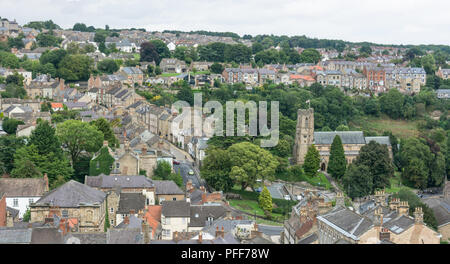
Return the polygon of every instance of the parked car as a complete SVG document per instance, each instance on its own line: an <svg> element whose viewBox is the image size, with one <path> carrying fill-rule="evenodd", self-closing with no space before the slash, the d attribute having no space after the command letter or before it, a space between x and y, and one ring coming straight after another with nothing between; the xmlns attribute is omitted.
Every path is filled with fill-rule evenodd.
<svg viewBox="0 0 450 264"><path fill-rule="evenodd" d="M291 200L291 199L290 195L285 195L284 198L286 200Z"/></svg>
<svg viewBox="0 0 450 264"><path fill-rule="evenodd" d="M193 170L189 170L188 174L190 175L194 175L194 171Z"/></svg>
<svg viewBox="0 0 450 264"><path fill-rule="evenodd" d="M179 161L175 160L173 160L173 164L175 165L179 165L181 163Z"/></svg>

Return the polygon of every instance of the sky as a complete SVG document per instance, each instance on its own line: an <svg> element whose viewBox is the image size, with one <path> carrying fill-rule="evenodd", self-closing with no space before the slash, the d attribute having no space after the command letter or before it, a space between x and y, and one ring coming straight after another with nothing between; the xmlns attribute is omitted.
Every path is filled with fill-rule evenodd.
<svg viewBox="0 0 450 264"><path fill-rule="evenodd" d="M174 30L188 31L195 30L204 30L220 32L234 32L240 35L249 34L253 35L264 34L285 35L289 36L304 35L317 38L334 39L356 42L366 41L382 44L439 44L450 45L450 1L446 0L182 0L31 0L0 0L0 17L14 19L22 25L30 21L52 20L63 28L71 28L75 23L80 22L97 27L103 28L108 25L112 28L144 28L151 31Z"/></svg>

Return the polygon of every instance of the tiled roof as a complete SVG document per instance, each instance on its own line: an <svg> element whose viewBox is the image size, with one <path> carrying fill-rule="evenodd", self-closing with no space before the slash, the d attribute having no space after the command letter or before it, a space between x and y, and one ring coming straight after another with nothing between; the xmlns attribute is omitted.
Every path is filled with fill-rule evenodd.
<svg viewBox="0 0 450 264"><path fill-rule="evenodd" d="M190 204L185 201L163 201L161 202L162 206L162 214L166 217L190 217Z"/></svg>
<svg viewBox="0 0 450 264"><path fill-rule="evenodd" d="M156 189L156 194L159 195L173 195L177 194L177 195L181 194L185 194L185 192L178 187L173 181L154 180L151 182L153 182Z"/></svg>
<svg viewBox="0 0 450 264"><path fill-rule="evenodd" d="M122 214L130 214L130 211L133 210L137 213L141 210L143 210L145 206L146 201L146 197L143 194L139 193L121 193L120 195L119 206L117 212L117 213Z"/></svg>
<svg viewBox="0 0 450 264"><path fill-rule="evenodd" d="M114 188L118 187L123 188L151 188L156 186L150 179L145 176L141 175L129 176L111 176L102 174L98 176L86 176L85 180L85 184L92 187L101 188Z"/></svg>

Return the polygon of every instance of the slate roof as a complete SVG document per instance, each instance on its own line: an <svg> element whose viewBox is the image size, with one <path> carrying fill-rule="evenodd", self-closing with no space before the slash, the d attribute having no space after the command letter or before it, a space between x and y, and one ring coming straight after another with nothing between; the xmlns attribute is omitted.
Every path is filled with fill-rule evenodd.
<svg viewBox="0 0 450 264"><path fill-rule="evenodd" d="M123 188L150 188L155 187L154 182L145 176L141 175L131 176L112 176L101 174L98 176L85 176L85 184L91 187L98 188L114 188L118 187Z"/></svg>
<svg viewBox="0 0 450 264"><path fill-rule="evenodd" d="M133 215L130 215L128 219L129 219L129 223L127 224L123 221L118 225L114 228L118 229L123 228L134 229L138 229L142 231L142 219L140 219Z"/></svg>
<svg viewBox="0 0 450 264"><path fill-rule="evenodd" d="M42 196L45 192L46 188L46 184L43 178L0 178L0 193L6 193L7 197L38 197Z"/></svg>
<svg viewBox="0 0 450 264"><path fill-rule="evenodd" d="M140 210L143 210L145 206L146 201L146 197L143 194L139 193L121 193L120 195L119 206L117 212L117 213L122 214L129 214L130 210L134 210L137 214Z"/></svg>
<svg viewBox="0 0 450 264"><path fill-rule="evenodd" d="M387 136L377 136L375 137L365 137L366 142L367 144L371 142L372 141L374 141L380 144L385 145L391 145L390 140L391 139Z"/></svg>
<svg viewBox="0 0 450 264"><path fill-rule="evenodd" d="M9 211L13 219L16 218L19 213L19 210L6 206L8 207L6 209L8 213ZM1 194L0 196L1 198Z"/></svg>
<svg viewBox="0 0 450 264"><path fill-rule="evenodd" d="M316 233L314 233L310 235L303 239L299 241L298 240L298 244L311 244L319 239L318 238L318 237Z"/></svg>
<svg viewBox="0 0 450 264"><path fill-rule="evenodd" d="M402 215L402 216L399 217L386 223L385 225L383 222L383 226L387 228L392 232L398 235L409 228L414 225L415 222L413 218L411 217Z"/></svg>
<svg viewBox="0 0 450 264"><path fill-rule="evenodd" d="M433 210L438 226L442 226L446 225L450 223L450 201L448 200L432 198L428 198L430 199L424 199L423 201Z"/></svg>
<svg viewBox="0 0 450 264"><path fill-rule="evenodd" d="M142 244L142 241L143 237L140 230L138 229L108 229L106 236L107 244Z"/></svg>
<svg viewBox="0 0 450 264"><path fill-rule="evenodd" d="M179 194L181 195L186 193L178 187L175 183L175 182L167 180L166 181L162 180L154 180L151 182L153 182L156 189L156 195L171 195Z"/></svg>
<svg viewBox="0 0 450 264"><path fill-rule="evenodd" d="M162 214L166 217L189 217L191 216L190 211L190 204L185 201L163 201L161 202L162 208Z"/></svg>
<svg viewBox="0 0 450 264"><path fill-rule="evenodd" d="M367 231L373 226L373 222L368 218L358 214L340 205L328 213L324 215L318 216L317 219L331 226L338 231L346 236L351 238L358 241L360 235L364 234Z"/></svg>
<svg viewBox="0 0 450 264"><path fill-rule="evenodd" d="M206 232L212 235L215 235L216 230L217 226L221 231L223 226L224 229L225 234L226 233L230 232L238 225L253 225L255 221L249 220L241 220L221 219L217 219L211 224L213 225L205 226L201 231Z"/></svg>
<svg viewBox="0 0 450 264"><path fill-rule="evenodd" d="M106 244L106 233L68 233L64 238L64 243L69 244Z"/></svg>
<svg viewBox="0 0 450 264"><path fill-rule="evenodd" d="M66 207L77 207L83 204L100 204L105 200L106 196L104 192L97 190L88 186L72 180L57 188L51 191L45 195L35 203L35 205L42 206L49 205L53 206Z"/></svg>
<svg viewBox="0 0 450 264"><path fill-rule="evenodd" d="M62 244L63 242L63 238L62 233L58 228L52 227L51 228L47 227L40 227L36 228L33 228L32 233L31 244Z"/></svg>
<svg viewBox="0 0 450 264"><path fill-rule="evenodd" d="M221 205L192 205L190 209L190 221L189 226L192 227L203 227L207 225L207 221L209 217L212 217L214 221L215 220L225 215L226 211L224 207Z"/></svg>
<svg viewBox="0 0 450 264"><path fill-rule="evenodd" d="M331 145L335 136L337 135L341 136L342 144L366 144L366 142L362 131L335 131L333 132L314 132L314 144L318 145L319 144Z"/></svg>
<svg viewBox="0 0 450 264"><path fill-rule="evenodd" d="M0 229L0 244L27 244L31 243L32 234L32 230L31 228L23 229L19 229L10 228L6 229Z"/></svg>

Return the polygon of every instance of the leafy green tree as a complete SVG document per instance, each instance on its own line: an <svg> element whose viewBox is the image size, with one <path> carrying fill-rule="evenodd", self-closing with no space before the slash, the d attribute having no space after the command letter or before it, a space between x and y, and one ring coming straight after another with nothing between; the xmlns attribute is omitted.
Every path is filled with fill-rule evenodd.
<svg viewBox="0 0 450 264"><path fill-rule="evenodd" d="M369 44L364 44L364 46L363 44L359 50L360 53L365 53L369 55L372 53L372 49Z"/></svg>
<svg viewBox="0 0 450 264"><path fill-rule="evenodd" d="M24 137L18 138L14 135L9 135L1 137L0 138L0 172L1 174L6 173L10 173L11 171L14 167L14 155L17 149L22 148L25 144L25 139Z"/></svg>
<svg viewBox="0 0 450 264"><path fill-rule="evenodd" d="M221 74L222 74L222 73L224 69L224 68L222 64L215 62L217 63L213 63L211 66L211 68L210 68L212 73Z"/></svg>
<svg viewBox="0 0 450 264"><path fill-rule="evenodd" d="M68 55L63 58L59 64L58 75L62 78L68 81L83 81L88 80L91 73L93 69L93 60L87 56L83 55Z"/></svg>
<svg viewBox="0 0 450 264"><path fill-rule="evenodd" d="M262 44L257 42L256 42L252 44L252 53L255 54L259 52L264 50L264 48Z"/></svg>
<svg viewBox="0 0 450 264"><path fill-rule="evenodd" d="M52 47L59 46L59 43L61 43L62 39L52 35L53 34L47 33L40 33L36 38L37 44L41 47Z"/></svg>
<svg viewBox="0 0 450 264"><path fill-rule="evenodd" d="M107 232L110 227L109 213L107 200L106 198L105 207L105 219L104 228L104 232Z"/></svg>
<svg viewBox="0 0 450 264"><path fill-rule="evenodd" d="M327 172L331 174L334 178L339 179L340 179L344 176L346 169L347 164L345 156L344 150L341 139L339 135L336 135L333 140L330 151L329 163L328 165Z"/></svg>
<svg viewBox="0 0 450 264"><path fill-rule="evenodd" d="M414 186L414 187L423 189L427 187L428 178L433 161L433 156L431 152L429 147L422 141L416 138L407 138L409 139L402 140L400 150L399 156L400 164L403 170L402 175L403 178L411 182Z"/></svg>
<svg viewBox="0 0 450 264"><path fill-rule="evenodd" d="M353 199L359 197L364 197L372 193L373 187L373 177L368 166L360 165L350 164L343 178L343 186L346 191L347 195Z"/></svg>
<svg viewBox="0 0 450 264"><path fill-rule="evenodd" d="M1 94L2 98L18 98L23 99L26 95L26 91L21 84L20 86L14 83L8 83L5 88L5 92L2 92Z"/></svg>
<svg viewBox="0 0 450 264"><path fill-rule="evenodd" d="M179 100L188 102L191 105L193 105L194 101L194 94L191 88L187 85L183 85L183 87L178 91L177 95L177 99Z"/></svg>
<svg viewBox="0 0 450 264"><path fill-rule="evenodd" d="M389 156L389 151L386 145L382 145L374 141L370 141L367 145L363 146L360 150L359 156L357 158L354 162L357 165L364 165L368 167L370 171L373 178L373 190L378 189L382 189L390 186L390 181L388 180L394 176L394 168L392 164L391 160Z"/></svg>
<svg viewBox="0 0 450 264"><path fill-rule="evenodd" d="M227 151L223 149L219 148L215 148L211 149L208 147L206 156L203 162L201 169L201 176L205 179L209 186L217 190L221 190L225 192L229 191L233 186L233 182L229 174L231 169L231 164L229 156Z"/></svg>
<svg viewBox="0 0 450 264"><path fill-rule="evenodd" d="M18 125L22 125L25 123L22 121L11 118L5 117L3 120L2 127L3 125L3 130L7 133L11 135L12 134L16 134L16 132Z"/></svg>
<svg viewBox="0 0 450 264"><path fill-rule="evenodd" d="M180 173L171 173L168 179L169 180L170 180L174 181L177 186L181 188L183 187L183 179Z"/></svg>
<svg viewBox="0 0 450 264"><path fill-rule="evenodd" d="M29 139L29 144L35 145L37 149L39 155L46 155L50 153L56 154L57 156L62 154L61 144L56 136L56 130L50 125L48 121L45 121L40 123L32 133Z"/></svg>
<svg viewBox="0 0 450 264"><path fill-rule="evenodd" d="M260 208L263 210L266 216L270 217L273 207L271 194L270 193L266 186L265 185L258 199Z"/></svg>
<svg viewBox="0 0 450 264"><path fill-rule="evenodd" d="M115 159L111 156L107 147L102 147L98 155L90 161L89 171L89 175L92 176L96 176L102 174L109 175L112 169L113 164Z"/></svg>
<svg viewBox="0 0 450 264"><path fill-rule="evenodd" d="M227 151L230 158L230 163L235 172L239 172L239 174L232 173L229 177L233 178L234 177L244 190L248 187L253 188L257 179L266 180L274 180L275 170L279 163L272 155L270 152L256 145L249 142L240 142L242 143L233 144ZM240 173L244 170L245 174ZM240 168L238 170L233 167Z"/></svg>
<svg viewBox="0 0 450 264"><path fill-rule="evenodd" d="M62 60L67 54L67 51L63 49L56 49L58 50L51 51L47 51L43 53L39 59L41 65L47 65L45 64L50 63L52 64L56 67L58 67L59 64Z"/></svg>
<svg viewBox="0 0 450 264"><path fill-rule="evenodd" d="M18 58L13 54L9 52L1 51L0 52L0 65L6 68L16 69L19 68L19 64L20 62Z"/></svg>
<svg viewBox="0 0 450 264"><path fill-rule="evenodd" d="M115 137L113 129L110 123L104 118L100 118L90 122L91 125L95 126L98 130L102 132L104 137L104 140L108 141L109 146L113 148L118 147L119 143L118 139Z"/></svg>
<svg viewBox="0 0 450 264"><path fill-rule="evenodd" d="M395 119L401 118L403 116L402 109L403 106L405 101L404 95L400 93L397 89L390 89L389 92L382 95L379 100L380 100L381 111L383 112L392 118Z"/></svg>
<svg viewBox="0 0 450 264"><path fill-rule="evenodd" d="M315 49L311 48L307 49L306 49L300 54L300 58L301 62L308 63L317 63L320 61L321 57L320 53Z"/></svg>
<svg viewBox="0 0 450 264"><path fill-rule="evenodd" d="M311 145L308 149L303 166L303 169L305 173L308 177L313 177L317 175L317 171L319 170L320 166L320 155L314 145Z"/></svg>
<svg viewBox="0 0 450 264"><path fill-rule="evenodd" d="M42 177L42 175L40 171L32 161L28 160L24 160L20 163L21 160L16 163L15 167L12 171L11 176L15 178L37 178Z"/></svg>
<svg viewBox="0 0 450 264"><path fill-rule="evenodd" d="M164 161L159 161L161 162L158 162L156 167L153 172L153 179L166 180L168 180L172 172L172 168L170 164L168 162Z"/></svg>
<svg viewBox="0 0 450 264"><path fill-rule="evenodd" d="M349 127L343 124L339 125L336 129L336 131L349 131Z"/></svg>
<svg viewBox="0 0 450 264"><path fill-rule="evenodd" d="M171 56L170 52L167 46L162 40L157 39L155 40L151 40L150 43L155 47L160 59L165 58L170 58ZM159 64L159 62L161 61L157 61L158 66ZM155 61L156 63L156 60Z"/></svg>
<svg viewBox="0 0 450 264"><path fill-rule="evenodd" d="M29 222L31 219L31 211L32 210L28 209L27 210L23 216L22 221L23 222Z"/></svg>
<svg viewBox="0 0 450 264"><path fill-rule="evenodd" d="M159 54L154 44L150 42L145 42L141 44L140 51L140 61L145 62L150 62L154 61L158 66L161 59ZM155 74L157 74L155 70Z"/></svg>
<svg viewBox="0 0 450 264"><path fill-rule="evenodd" d="M65 149L69 154L71 161L72 166L77 162L80 154L84 151L92 153L97 151L101 148L103 140L103 136L102 132L96 129L96 127L83 122L78 120L68 120L58 125L56 130L56 134L59 139L62 143Z"/></svg>

